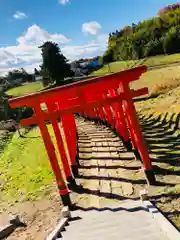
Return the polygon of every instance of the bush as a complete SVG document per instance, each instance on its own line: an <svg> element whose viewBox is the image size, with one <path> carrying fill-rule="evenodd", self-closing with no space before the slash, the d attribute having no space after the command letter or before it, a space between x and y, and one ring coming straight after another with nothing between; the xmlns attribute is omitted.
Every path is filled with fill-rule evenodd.
<svg viewBox="0 0 180 240"><path fill-rule="evenodd" d="M15 132L16 130L17 123L13 120L10 120L6 121L1 121L0 124L0 130L9 130L7 131Z"/></svg>
<svg viewBox="0 0 180 240"><path fill-rule="evenodd" d="M178 25L178 26L170 28L168 32L167 33L164 38L163 45L164 52L168 54L172 54L180 52L180 25Z"/></svg>
<svg viewBox="0 0 180 240"><path fill-rule="evenodd" d="M163 44L164 38L159 39L161 40L151 40L146 46L145 44L144 51L144 57L154 56L162 53L163 51L164 53Z"/></svg>
<svg viewBox="0 0 180 240"><path fill-rule="evenodd" d="M175 10L179 8L180 8L180 4L178 2L177 4L173 4L166 7L162 9L160 9L160 11L158 13L159 16L163 15L164 13Z"/></svg>
<svg viewBox="0 0 180 240"><path fill-rule="evenodd" d="M104 54L104 63L107 63L119 60L124 60L139 59L150 56L161 55L165 53L169 54L174 53L180 52L180 4L177 4L177 6L173 5L167 7L168 11L164 11L160 15L144 21L140 22L137 24L132 24L132 27L126 27L109 34L109 38L107 50Z"/></svg>
<svg viewBox="0 0 180 240"><path fill-rule="evenodd" d="M42 81L43 87L46 87L51 83L48 77L43 77Z"/></svg>

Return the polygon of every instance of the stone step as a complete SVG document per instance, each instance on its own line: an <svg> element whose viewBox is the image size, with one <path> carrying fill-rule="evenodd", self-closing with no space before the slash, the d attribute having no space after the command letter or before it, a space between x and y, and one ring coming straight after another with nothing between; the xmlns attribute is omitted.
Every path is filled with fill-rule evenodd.
<svg viewBox="0 0 180 240"><path fill-rule="evenodd" d="M123 210L114 212L108 210L100 212L96 211L92 211L84 212L80 211L75 214L82 219L75 221L71 222L67 228L66 226L66 231L62 233L62 239L66 240L75 239L79 239L88 240L96 239L100 240L109 239L113 237L114 240L125 239L134 240L149 240L153 239L160 240L169 240L163 233L152 216L147 209L143 209L141 204L138 211L138 208L132 212ZM134 201L132 201L132 206L134 205Z"/></svg>
<svg viewBox="0 0 180 240"><path fill-rule="evenodd" d="M81 178L77 179L82 185L82 193L77 202L82 209L87 209L87 211L78 210L72 213L73 217L79 217L79 220L70 222L66 229L66 231L62 232L62 239L67 240L107 240L111 239L115 240L169 240L162 232L159 226L153 218L151 213L144 207L140 201L135 201L131 200L125 201L125 199L130 198L134 190L134 186L129 180L123 171L124 162L130 164L133 160L136 166L134 153L126 150L120 138L115 135L111 130L107 128L89 121L79 123L77 119L77 126L80 138L78 143L79 151L80 163L82 167L80 170ZM114 199L113 193L119 197Z"/></svg>

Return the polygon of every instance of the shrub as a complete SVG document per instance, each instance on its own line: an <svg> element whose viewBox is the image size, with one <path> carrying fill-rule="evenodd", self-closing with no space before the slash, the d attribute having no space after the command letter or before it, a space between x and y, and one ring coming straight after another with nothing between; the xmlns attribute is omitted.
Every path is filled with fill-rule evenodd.
<svg viewBox="0 0 180 240"><path fill-rule="evenodd" d="M10 120L6 121L1 121L0 124L0 130L6 130L12 132L16 131L16 129L17 123L13 120Z"/></svg>
<svg viewBox="0 0 180 240"><path fill-rule="evenodd" d="M162 38L159 40L151 40L150 43L149 41L147 45L145 45L144 50L144 57L154 56L162 53L163 51L163 43L164 39Z"/></svg>
<svg viewBox="0 0 180 240"><path fill-rule="evenodd" d="M132 24L132 27L126 27L109 34L109 39L107 49L104 54L107 58L108 61L104 61L105 63L120 60L140 59L145 57L152 56L160 54L161 55L165 53L169 54L174 53L180 52L180 39L179 35L180 31L180 4L175 4L177 5L168 6L164 12L164 9L160 15L144 21L142 21L136 24Z"/></svg>
<svg viewBox="0 0 180 240"><path fill-rule="evenodd" d="M180 52L180 25L178 25L178 26L170 28L166 35L165 35L163 43L164 52L168 54L172 54L175 53Z"/></svg>
<svg viewBox="0 0 180 240"><path fill-rule="evenodd" d="M169 6L162 8L164 9L160 9L160 11L158 13L159 17L160 16L169 11L172 11L177 9L180 8L180 4L178 2L177 4L167 5Z"/></svg>

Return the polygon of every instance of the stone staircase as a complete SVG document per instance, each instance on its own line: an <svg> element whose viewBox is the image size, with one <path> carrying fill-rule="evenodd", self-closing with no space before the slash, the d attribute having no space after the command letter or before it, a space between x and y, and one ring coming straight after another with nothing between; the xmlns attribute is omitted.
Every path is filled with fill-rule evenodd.
<svg viewBox="0 0 180 240"><path fill-rule="evenodd" d="M143 189L146 185L146 181L142 169L140 161L137 161L133 153L127 151L122 142L108 127L78 118L76 121L79 139L78 140L80 163L80 177L76 181L80 187L74 189L71 196L78 210L72 212L72 218L60 233L56 239L69 240L108 240L111 238L119 240L171 240L165 234L149 209L143 202L139 201L139 191ZM170 238L174 240L179 240L177 239Z"/></svg>
<svg viewBox="0 0 180 240"><path fill-rule="evenodd" d="M130 200L120 206L122 207L112 209L108 209L101 211L94 210L88 211L83 211L79 210L72 213L72 219L61 234L61 237L58 239L71 240L108 240L112 238L114 240L153 240L167 240L169 239L163 232L159 226L151 213L144 207L140 201L136 201Z"/></svg>

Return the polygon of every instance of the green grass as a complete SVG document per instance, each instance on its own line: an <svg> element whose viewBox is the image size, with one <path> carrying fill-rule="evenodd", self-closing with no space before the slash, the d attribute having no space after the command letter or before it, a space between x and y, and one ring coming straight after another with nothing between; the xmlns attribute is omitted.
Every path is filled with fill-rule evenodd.
<svg viewBox="0 0 180 240"><path fill-rule="evenodd" d="M159 69L155 69L150 71L148 71L141 76L140 79L134 82L133 81L132 87L135 88L149 87L149 92L153 91L154 86L158 84L172 84L173 86L173 83L179 81L180 84L180 66L170 66L172 67L167 67ZM176 85L177 87L177 84Z"/></svg>
<svg viewBox="0 0 180 240"><path fill-rule="evenodd" d="M14 134L5 130L0 130L0 154L1 154L8 143L10 142L13 135Z"/></svg>
<svg viewBox="0 0 180 240"><path fill-rule="evenodd" d="M168 105L169 100L167 96L164 95L162 99L164 100L163 105L164 114L160 110L159 114L155 109L152 111L152 107L150 108L152 112L146 112L145 108L146 102L144 100L144 105L141 112L142 122L144 126L144 134L149 151L155 171L157 181L162 182L166 185L162 186L158 185L149 187L149 194L153 200L154 196L158 196L156 204L167 217L180 229L180 218L179 214L180 208L180 200L179 196L180 192L180 179L179 174L180 168L179 164L180 148L180 144L179 139L180 131L178 127L180 123L179 112L171 113L170 108ZM168 185L172 183L172 186ZM152 106L155 104L151 104Z"/></svg>
<svg viewBox="0 0 180 240"><path fill-rule="evenodd" d="M149 91L149 94L155 97L144 101L143 101L136 103L136 106L139 111L155 113L164 113L168 111L170 113L179 113L180 111L180 97L179 99L180 93L180 66L174 66L172 67L168 67L149 71L142 75L140 79L134 82L131 86L132 88L137 89L145 87L148 87Z"/></svg>
<svg viewBox="0 0 180 240"><path fill-rule="evenodd" d="M8 201L13 202L19 201L34 200L47 194L48 194L48 187L52 182L54 178L51 169L46 151L42 140L38 128L35 128L27 134L25 138L20 138L17 133L13 136L12 140L5 149L4 154L1 155L0 168L0 188L1 190L0 201L4 202ZM52 129L50 129L50 134L52 134Z"/></svg>
<svg viewBox="0 0 180 240"><path fill-rule="evenodd" d="M43 87L42 83L40 82L35 82L31 83L27 83L21 86L13 88L7 91L6 93L13 96L18 97L16 96L21 96L33 93L38 91L42 89Z"/></svg>
<svg viewBox="0 0 180 240"><path fill-rule="evenodd" d="M112 73L113 72L117 72L122 70L128 68L132 67L134 65L138 65L142 63L143 65L147 65L149 67L154 67L156 66L169 64L176 63L180 62L180 54L172 54L174 55L163 56L159 56L151 57L144 61L142 60L136 60L124 61L120 61L109 64ZM104 67L97 71L93 72L92 76L93 75L102 75L108 73L109 73L109 68L106 64Z"/></svg>

